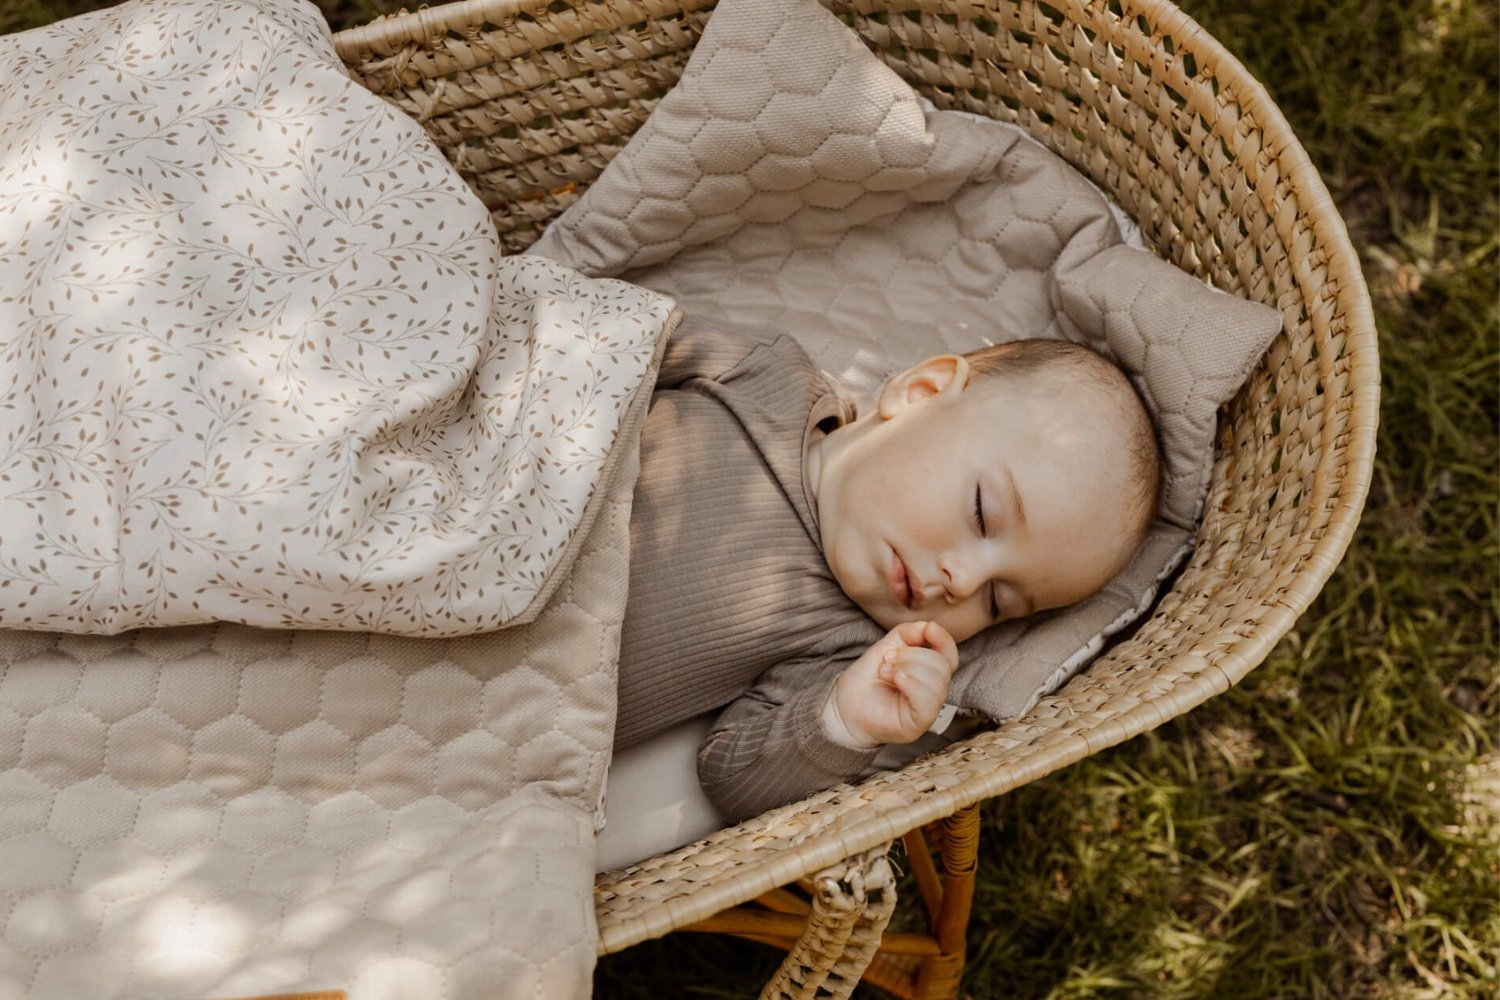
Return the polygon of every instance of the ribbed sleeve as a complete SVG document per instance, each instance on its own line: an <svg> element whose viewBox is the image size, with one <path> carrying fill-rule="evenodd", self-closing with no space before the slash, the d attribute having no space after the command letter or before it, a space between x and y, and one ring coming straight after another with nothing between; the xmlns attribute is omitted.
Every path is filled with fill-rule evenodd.
<svg viewBox="0 0 1500 1000"><path fill-rule="evenodd" d="M774 668L761 684L723 710L699 750L698 765L699 780L712 804L726 820L736 822L854 777L871 764L879 749L855 749L839 744L826 734L821 723L824 706L843 666L842 662L825 663L819 677L802 677L810 665L793 663ZM776 700L784 692L786 700Z"/></svg>

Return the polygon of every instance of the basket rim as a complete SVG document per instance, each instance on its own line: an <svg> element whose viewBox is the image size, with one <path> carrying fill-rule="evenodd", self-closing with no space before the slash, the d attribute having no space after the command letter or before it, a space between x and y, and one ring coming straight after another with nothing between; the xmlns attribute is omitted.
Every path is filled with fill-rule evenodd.
<svg viewBox="0 0 1500 1000"><path fill-rule="evenodd" d="M1259 624L1216 650L1211 663L1200 649L1179 654L1161 670L1189 678L1163 698L1141 702L1094 729L1068 733L1034 753L1006 759L997 751L992 768L935 789L929 777L913 778L905 802L859 802L833 826L796 843L781 843L707 883L684 882L682 894L657 901L635 913L614 912L606 901L598 901L599 951L606 954L666 933L895 838L979 800L998 795L1157 726L1231 687L1262 661L1324 587L1352 541L1373 477L1380 390L1378 344L1372 303L1347 228L1317 170L1264 86L1214 37L1168 0L1119 0L1122 19L1147 18L1154 43L1169 35L1178 53L1189 52L1262 134L1259 156L1276 161L1280 182L1290 191L1326 262L1327 278L1319 294L1335 300L1344 322L1348 425L1340 437L1342 469L1323 536L1312 544L1281 601L1264 612ZM548 0L464 0L389 18L338 33L333 40L341 57L409 44L428 44L437 37L549 8ZM775 812L781 825L794 824L799 815L813 816L857 798L857 788L840 788ZM942 750L937 761L1002 742L1011 724ZM763 816L715 835L717 847L725 839L750 839ZM609 891L633 872L635 866L598 875L595 889ZM673 854L682 869L691 867L697 842ZM1063 12L1087 5L1083 0L1052 0ZM852 0L861 9L882 7L880 0ZM984 0L963 6L995 8L1002 0ZM1042 703L1062 704L1060 694Z"/></svg>

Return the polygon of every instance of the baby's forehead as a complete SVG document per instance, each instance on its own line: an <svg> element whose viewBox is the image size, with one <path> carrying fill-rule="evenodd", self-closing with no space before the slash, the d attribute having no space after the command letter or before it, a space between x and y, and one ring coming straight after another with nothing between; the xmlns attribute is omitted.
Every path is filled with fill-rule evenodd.
<svg viewBox="0 0 1500 1000"><path fill-rule="evenodd" d="M1114 423L1113 415L1134 402L1128 385L1117 387L1103 383L1068 366L1060 366L1056 369L1016 376L975 378L967 385L961 399L961 409L966 419L985 420L1010 411L1024 410L1034 419L1042 419L1058 424L1068 423L1106 425Z"/></svg>
<svg viewBox="0 0 1500 1000"><path fill-rule="evenodd" d="M1032 461L1071 466L1082 460L1114 467L1128 463L1130 432L1128 420L1122 419L1121 405L1107 387L1075 378L1067 391L1058 391L1056 386L1032 384L1008 385L998 380L986 380L993 383L972 385L964 394L954 414L958 426L951 429L950 435L982 448L984 443L1009 444L1020 438L1034 442Z"/></svg>

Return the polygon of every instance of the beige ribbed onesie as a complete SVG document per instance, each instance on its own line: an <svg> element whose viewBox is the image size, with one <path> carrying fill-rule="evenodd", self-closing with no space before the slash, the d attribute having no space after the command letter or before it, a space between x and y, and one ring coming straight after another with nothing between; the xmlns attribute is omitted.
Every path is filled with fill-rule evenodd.
<svg viewBox="0 0 1500 1000"><path fill-rule="evenodd" d="M814 498L804 488L802 456L810 435L853 419L853 409L790 336L761 333L688 318L680 325L667 348L643 433L641 467L631 520L630 590L621 640L617 747L628 746L686 719L725 706L699 752L699 775L705 791L726 819L737 820L854 777L872 760L876 751L845 748L822 733L820 714L839 672L885 632L842 592L823 559Z"/></svg>

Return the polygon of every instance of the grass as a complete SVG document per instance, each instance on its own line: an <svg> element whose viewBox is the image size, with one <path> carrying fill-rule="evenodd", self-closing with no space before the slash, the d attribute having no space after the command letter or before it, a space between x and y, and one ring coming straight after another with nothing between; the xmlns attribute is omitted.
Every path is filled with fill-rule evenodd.
<svg viewBox="0 0 1500 1000"><path fill-rule="evenodd" d="M1500 346L1497 329L1498 135L1496 5L1475 0L1182 0L1181 6L1242 59L1270 91L1326 180L1358 246L1376 306L1383 367L1382 421L1375 479L1360 531L1343 563L1314 605L1262 666L1237 688L1155 731L984 805L981 867L963 991L969 997L1439 998L1500 996L1500 755L1496 746L1500 687L1495 664L1500 552L1496 537ZM753 996L779 960L771 950L728 939L679 934L601 959L595 985L599 998ZM0 30L15 30L97 6L85 0L0 0ZM338 27L366 19L375 7L331 0L324 8Z"/></svg>

